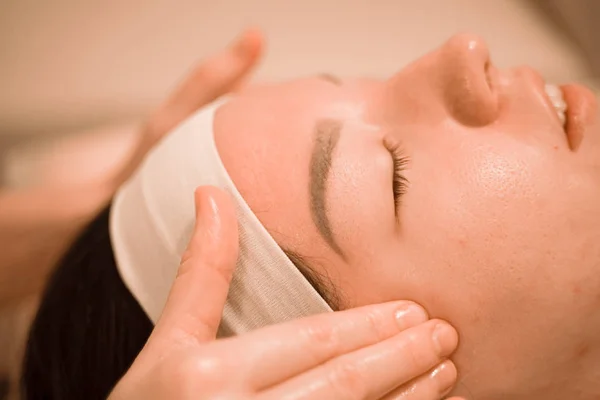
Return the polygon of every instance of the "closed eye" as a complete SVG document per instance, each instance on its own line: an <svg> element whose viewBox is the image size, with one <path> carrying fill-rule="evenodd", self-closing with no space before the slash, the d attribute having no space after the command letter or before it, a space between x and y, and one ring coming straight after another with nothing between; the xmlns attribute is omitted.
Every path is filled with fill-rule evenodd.
<svg viewBox="0 0 600 400"><path fill-rule="evenodd" d="M406 193L409 183L404 174L409 160L407 156L403 152L398 142L387 139L383 141L385 146L389 152L393 162L393 168L392 183L394 202L395 213L398 217L402 196Z"/></svg>

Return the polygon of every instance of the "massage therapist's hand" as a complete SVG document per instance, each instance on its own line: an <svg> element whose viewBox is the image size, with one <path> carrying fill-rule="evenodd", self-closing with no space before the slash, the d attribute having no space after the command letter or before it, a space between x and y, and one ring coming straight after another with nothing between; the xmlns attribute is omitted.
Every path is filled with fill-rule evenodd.
<svg viewBox="0 0 600 400"><path fill-rule="evenodd" d="M243 84L259 61L264 48L264 39L259 30L249 29L244 32L227 48L197 64L181 82L178 87L146 120L139 133L138 142L122 170L117 175L114 183L117 188L136 170L140 163L151 148L174 128L198 110L222 96L235 91Z"/></svg>
<svg viewBox="0 0 600 400"><path fill-rule="evenodd" d="M147 343L128 372L118 384L108 399L274 399L391 399L432 400L442 398L455 383L456 371L451 361L444 361L454 350L457 344L457 334L453 328L440 320L429 320L424 310L413 303L401 301L314 316L268 327L228 339L215 339L237 257L238 244L237 225L233 204L226 193L212 187L203 187L196 191L196 224L194 233L182 261L163 313Z"/></svg>

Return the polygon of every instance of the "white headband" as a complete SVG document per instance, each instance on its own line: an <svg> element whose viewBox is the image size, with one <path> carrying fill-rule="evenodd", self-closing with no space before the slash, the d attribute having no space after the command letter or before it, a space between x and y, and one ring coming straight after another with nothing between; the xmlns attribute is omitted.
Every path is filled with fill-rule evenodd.
<svg viewBox="0 0 600 400"><path fill-rule="evenodd" d="M236 205L239 227L239 255L219 333L221 337L240 333L267 325L332 310L297 269L258 220L235 187L220 159L213 136L213 116L222 102L217 102L197 113L178 127L153 149L133 177L120 188L113 201L110 219L110 235L116 262L123 281L152 321L156 323L162 311L179 265L181 257L190 239L195 220L194 191L198 186L211 185L222 188L230 193Z"/></svg>

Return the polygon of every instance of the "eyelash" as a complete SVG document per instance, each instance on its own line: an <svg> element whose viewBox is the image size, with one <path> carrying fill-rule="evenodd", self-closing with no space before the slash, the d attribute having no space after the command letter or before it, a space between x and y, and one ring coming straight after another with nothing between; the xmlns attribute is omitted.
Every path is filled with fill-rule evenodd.
<svg viewBox="0 0 600 400"><path fill-rule="evenodd" d="M400 204L401 197L405 194L408 187L408 181L404 175L409 159L402 151L399 143L386 141L385 144L392 157L393 163L393 191L395 208L397 211Z"/></svg>

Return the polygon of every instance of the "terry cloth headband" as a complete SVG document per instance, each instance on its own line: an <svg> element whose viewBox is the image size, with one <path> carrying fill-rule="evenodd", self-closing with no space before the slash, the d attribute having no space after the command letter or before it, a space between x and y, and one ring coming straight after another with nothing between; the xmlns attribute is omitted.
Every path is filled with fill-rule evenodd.
<svg viewBox="0 0 600 400"><path fill-rule="evenodd" d="M229 336L264 326L332 310L287 257L251 210L236 188L222 163L215 144L213 129L213 116L223 101L218 101L198 112L179 126L151 151L135 174L119 189L113 201L110 218L110 235L116 263L123 281L151 320L156 323L162 311L178 269L182 255L190 239L195 221L194 192L198 186L211 185L224 189L231 195L236 206L239 228L239 254L218 336Z"/></svg>

